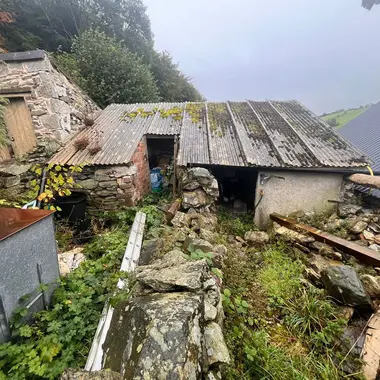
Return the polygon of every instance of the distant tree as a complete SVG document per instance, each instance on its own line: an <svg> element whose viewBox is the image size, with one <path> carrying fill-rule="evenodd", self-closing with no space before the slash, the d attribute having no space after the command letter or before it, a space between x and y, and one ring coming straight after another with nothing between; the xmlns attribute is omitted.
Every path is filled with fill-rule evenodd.
<svg viewBox="0 0 380 380"><path fill-rule="evenodd" d="M92 92L88 95L100 100L100 104L107 104L113 99L109 97L104 97L104 93L94 94L95 83L90 86L91 81L81 59L79 68L76 61L79 57L78 48L71 56L71 51L82 37L82 33L95 29L103 33L102 36L111 38L113 45L117 40L118 52L122 48L129 61L135 60L139 69L150 70L156 80L160 97L165 101L195 101L203 98L192 84L190 79L181 72L168 53L157 53L154 48L153 36L149 18L142 0L0 0L0 45L10 51L32 50L38 48L53 52L66 52L68 55L58 57L59 63L82 87ZM98 59L108 53L109 49L97 50ZM105 84L110 94L110 86L117 83L112 81ZM112 98L117 98L120 89L116 87ZM86 39L86 52L89 53L90 39ZM121 98L137 101L137 98L125 97L126 90ZM151 92L147 92L146 98L156 99ZM131 53L136 53L140 58L136 62L136 56L131 57ZM125 76L131 79L130 72L126 71Z"/></svg>
<svg viewBox="0 0 380 380"><path fill-rule="evenodd" d="M158 89L153 76L148 67L137 54L131 52L115 39L107 36L102 32L94 30L89 30L74 39L72 49L72 55L64 55L62 59L58 56L57 61L61 63L64 68L70 72L93 100L103 107L111 103L155 102L160 100Z"/></svg>
<svg viewBox="0 0 380 380"><path fill-rule="evenodd" d="M367 9L369 10L373 9L371 8L376 4L380 4L380 0L362 0L362 6Z"/></svg>
<svg viewBox="0 0 380 380"><path fill-rule="evenodd" d="M153 36L151 30L149 18L146 13L146 8L141 0L0 0L0 10L12 14L15 20L12 24L0 25L6 37L6 46L10 51L21 50L29 50L37 48L54 51L61 45L64 50L69 50L73 36L78 36L80 32L92 28L99 29L108 35L124 41L131 51L139 52L148 51L153 45Z"/></svg>
<svg viewBox="0 0 380 380"><path fill-rule="evenodd" d="M179 69L177 64L174 64L172 58L168 52L156 53L155 51L151 68L156 80L162 99L167 102L201 101L204 100L202 96L191 83L191 79L185 76Z"/></svg>
<svg viewBox="0 0 380 380"><path fill-rule="evenodd" d="M337 127L339 124L336 119L337 118L330 118L325 121L332 127Z"/></svg>

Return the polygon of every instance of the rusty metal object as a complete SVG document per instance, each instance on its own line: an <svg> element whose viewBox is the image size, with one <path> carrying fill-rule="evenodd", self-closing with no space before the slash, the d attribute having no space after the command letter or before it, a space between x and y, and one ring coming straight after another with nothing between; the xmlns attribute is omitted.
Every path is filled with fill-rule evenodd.
<svg viewBox="0 0 380 380"><path fill-rule="evenodd" d="M380 254L372 250L354 243L307 225L300 224L295 220L273 212L270 216L272 220L283 226L299 230L304 233L307 233L311 235L317 240L332 246L346 253L351 255L364 262L370 265L376 266L380 266Z"/></svg>
<svg viewBox="0 0 380 380"><path fill-rule="evenodd" d="M37 222L54 213L54 211L44 210L21 209L3 208L0 211L0 241Z"/></svg>

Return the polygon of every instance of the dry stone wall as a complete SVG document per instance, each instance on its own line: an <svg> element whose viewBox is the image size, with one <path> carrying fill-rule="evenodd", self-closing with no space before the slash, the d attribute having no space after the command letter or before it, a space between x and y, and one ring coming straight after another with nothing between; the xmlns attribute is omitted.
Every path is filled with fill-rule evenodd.
<svg viewBox="0 0 380 380"><path fill-rule="evenodd" d="M36 151L27 158L29 162L34 160L39 161L43 157L54 152L74 133L84 126L85 117L94 118L100 109L96 104L75 85L68 80L65 76L54 68L47 55L43 59L21 62L0 62L0 94L14 96L20 93L24 97L31 114L34 129L38 143Z"/></svg>

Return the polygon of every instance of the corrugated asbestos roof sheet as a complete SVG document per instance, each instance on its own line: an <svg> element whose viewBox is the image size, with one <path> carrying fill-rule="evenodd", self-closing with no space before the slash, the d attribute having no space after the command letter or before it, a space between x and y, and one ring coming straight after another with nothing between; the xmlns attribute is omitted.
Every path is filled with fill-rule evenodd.
<svg viewBox="0 0 380 380"><path fill-rule="evenodd" d="M370 107L367 111L366 111L355 118L340 129L339 128L339 133L366 154L373 162L371 166L374 171L380 174L380 102Z"/></svg>
<svg viewBox="0 0 380 380"><path fill-rule="evenodd" d="M363 167L369 161L355 148L326 124L298 102L294 101L248 101L243 102L212 103L168 103L123 105L115 104L108 106L97 119L94 125L82 131L77 135L52 158L50 162L62 164L86 164L112 165L129 163L138 144L144 135L150 136L154 135L179 136L178 165L209 164L231 166L248 166L282 168L342 168ZM89 140L89 147L98 144L102 149L92 156L88 149L80 150L75 149L75 141L83 137Z"/></svg>

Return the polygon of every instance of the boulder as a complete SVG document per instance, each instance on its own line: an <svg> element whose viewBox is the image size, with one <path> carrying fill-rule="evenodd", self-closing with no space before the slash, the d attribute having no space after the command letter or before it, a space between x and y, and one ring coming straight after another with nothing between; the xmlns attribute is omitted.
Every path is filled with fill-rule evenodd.
<svg viewBox="0 0 380 380"><path fill-rule="evenodd" d="M205 321L213 321L216 319L218 311L217 308L206 301L204 303L204 317Z"/></svg>
<svg viewBox="0 0 380 380"><path fill-rule="evenodd" d="M350 321L353 316L354 312L354 308L353 307L345 306L337 306L336 310L336 316L339 318L346 319L344 320Z"/></svg>
<svg viewBox="0 0 380 380"><path fill-rule="evenodd" d="M63 276L67 275L69 273L75 269L78 268L81 263L86 259L83 253L82 252L84 248L80 247L78 247L74 249L73 250L58 254L58 260L60 275Z"/></svg>
<svg viewBox="0 0 380 380"><path fill-rule="evenodd" d="M178 210L171 221L171 223L174 227L178 228L189 227L190 225L190 219L188 215L188 214L179 211Z"/></svg>
<svg viewBox="0 0 380 380"><path fill-rule="evenodd" d="M370 297L373 298L380 298L380 277L374 276L372 276L368 274L364 274L360 276L360 279L363 285L365 290Z"/></svg>
<svg viewBox="0 0 380 380"><path fill-rule="evenodd" d="M362 211L362 207L354 204L350 204L340 203L338 207L338 214L339 216L344 218L350 216L355 215L361 212Z"/></svg>
<svg viewBox="0 0 380 380"><path fill-rule="evenodd" d="M162 292L181 291L197 291L202 289L203 283L209 274L206 260L192 261L186 261L183 264L166 266L166 264L160 265L150 265L138 268L136 275L137 281L148 291Z"/></svg>
<svg viewBox="0 0 380 380"><path fill-rule="evenodd" d="M380 226L378 224L374 223L370 223L368 226L368 230L372 231L375 234L379 234L380 232Z"/></svg>
<svg viewBox="0 0 380 380"><path fill-rule="evenodd" d="M362 221L358 221L350 230L351 233L355 234L359 234L361 233L367 228L368 224L366 222Z"/></svg>
<svg viewBox="0 0 380 380"><path fill-rule="evenodd" d="M194 167L196 168L192 168L187 171L187 176L188 180L184 182L187 183L193 181L194 181L198 182L200 186L205 187L211 187L212 184L215 179L213 175L207 169L199 167Z"/></svg>
<svg viewBox="0 0 380 380"><path fill-rule="evenodd" d="M369 241L374 241L375 239L375 234L372 232L365 230L364 229L363 234L364 238Z"/></svg>
<svg viewBox="0 0 380 380"><path fill-rule="evenodd" d="M352 267L344 265L327 268L322 273L322 280L329 295L339 302L347 306L371 306L370 301L356 272Z"/></svg>
<svg viewBox="0 0 380 380"><path fill-rule="evenodd" d="M210 186L206 187L203 187L206 193L210 196L214 198L218 198L219 196L219 188L217 180L214 178Z"/></svg>
<svg viewBox="0 0 380 380"><path fill-rule="evenodd" d="M248 244L252 246L259 245L264 245L264 244L269 242L269 236L266 232L260 231L249 231L245 233L244 239Z"/></svg>
<svg viewBox="0 0 380 380"><path fill-rule="evenodd" d="M204 337L207 357L207 361L209 366L213 366L223 364L230 364L230 359L229 352L225 342L221 328L217 323L212 322L205 326Z"/></svg>
<svg viewBox="0 0 380 380"><path fill-rule="evenodd" d="M201 208L207 206L209 206L211 203L207 195L204 190L200 189L196 189L196 190L191 192L185 191L183 194L183 201L182 206L183 204L184 209L195 208Z"/></svg>
<svg viewBox="0 0 380 380"><path fill-rule="evenodd" d="M311 236L308 236L297 232L287 228L283 226L280 227L275 229L275 233L280 236L285 240L289 242L295 242L301 244L307 244L312 243L316 240Z"/></svg>
<svg viewBox="0 0 380 380"><path fill-rule="evenodd" d="M149 240L144 240L139 259L139 265L147 265L151 263L159 253L164 245L162 240L160 239L153 239Z"/></svg>
<svg viewBox="0 0 380 380"><path fill-rule="evenodd" d="M328 258L323 257L320 255L311 253L308 257L308 259L307 266L315 272L318 280L320 280L323 271L328 269L333 266L339 266L343 264L339 261L332 260Z"/></svg>
<svg viewBox="0 0 380 380"><path fill-rule="evenodd" d="M184 292L180 293L176 292L164 294L153 294L122 301L116 305L108 334L104 346L104 353L105 367L122 374L123 379L159 379L194 380L202 378L202 345L201 318L203 306L202 297L196 294Z"/></svg>
<svg viewBox="0 0 380 380"><path fill-rule="evenodd" d="M205 253L214 251L213 250L213 248L212 244L205 240L196 238L189 237L191 236L187 237L184 243L183 247L186 252L190 246L192 250L194 250L199 249Z"/></svg>
<svg viewBox="0 0 380 380"><path fill-rule="evenodd" d="M200 229L199 234L200 238L207 241L212 244L216 241L217 237L217 234L213 232L206 229Z"/></svg>
<svg viewBox="0 0 380 380"><path fill-rule="evenodd" d="M372 244L368 246L368 248L373 250L377 252L380 252L380 245L376 244Z"/></svg>
<svg viewBox="0 0 380 380"><path fill-rule="evenodd" d="M213 263L217 268L222 269L223 267L223 265L224 259L227 253L227 248L223 245L216 245L213 249L212 254L213 252L214 257L213 258Z"/></svg>
<svg viewBox="0 0 380 380"><path fill-rule="evenodd" d="M75 369L68 369L61 375L60 380L122 380L122 376L120 374L107 369L100 371L89 372L81 370Z"/></svg>

